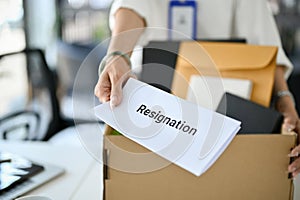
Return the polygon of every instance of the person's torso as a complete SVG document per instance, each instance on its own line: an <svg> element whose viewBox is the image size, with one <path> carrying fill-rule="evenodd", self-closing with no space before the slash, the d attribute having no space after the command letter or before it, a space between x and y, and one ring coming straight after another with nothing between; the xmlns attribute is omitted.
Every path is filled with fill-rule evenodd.
<svg viewBox="0 0 300 200"><path fill-rule="evenodd" d="M201 39L218 38L222 39L231 37L234 11L234 0L197 0L197 16L196 29L197 33L196 35L197 39ZM153 13L153 19L151 24L148 25L151 27L157 27L167 29L170 22L168 15L169 6L170 0L151 0L155 9ZM151 39L159 39L164 40L168 37L167 33L163 34L162 35L160 31L159 34L151 33Z"/></svg>

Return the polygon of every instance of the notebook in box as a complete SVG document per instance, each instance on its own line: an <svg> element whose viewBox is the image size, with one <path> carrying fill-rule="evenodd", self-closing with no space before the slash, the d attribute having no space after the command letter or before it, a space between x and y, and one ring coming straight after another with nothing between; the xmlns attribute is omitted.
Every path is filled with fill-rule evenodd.
<svg viewBox="0 0 300 200"><path fill-rule="evenodd" d="M216 111L238 120L242 122L241 127L239 133L281 133L281 125L283 120L283 116L278 112L276 110L259 105L253 102L237 96L229 93L225 93L222 98L220 103Z"/></svg>

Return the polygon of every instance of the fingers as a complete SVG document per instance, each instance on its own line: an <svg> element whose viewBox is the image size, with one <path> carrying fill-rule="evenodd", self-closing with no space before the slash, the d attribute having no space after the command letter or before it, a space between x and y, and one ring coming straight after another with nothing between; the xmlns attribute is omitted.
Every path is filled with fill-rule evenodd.
<svg viewBox="0 0 300 200"><path fill-rule="evenodd" d="M295 115L287 115L286 117L285 115L284 121L282 127L283 131L286 132L296 131L298 134L299 128L299 120L297 115L293 116Z"/></svg>
<svg viewBox="0 0 300 200"><path fill-rule="evenodd" d="M282 132L285 133L289 134L289 133L293 131L294 132L298 134L298 144L300 144L300 136L299 138L300 130L300 121L298 115L292 116L291 114L290 116L286 116L283 123L282 128ZM300 155L300 151L299 149L299 153Z"/></svg>
<svg viewBox="0 0 300 200"><path fill-rule="evenodd" d="M124 67L124 63L118 63L119 61L118 62L114 62L114 64L112 65L108 65L102 73L95 87L94 92L101 102L105 102L110 101L110 105L112 109L113 108L117 106L121 103L123 95L122 94L122 88L126 81L131 77L135 77L130 71L130 67L129 67L125 65Z"/></svg>
<svg viewBox="0 0 300 200"><path fill-rule="evenodd" d="M298 158L293 162L291 162L293 163L289 165L288 170L289 173L292 173L292 176L295 178L300 172L300 158Z"/></svg>
<svg viewBox="0 0 300 200"><path fill-rule="evenodd" d="M300 172L300 145L299 145L295 147L288 156L293 158L297 158L289 165L288 170L288 171L293 174L291 175L295 178ZM299 134L299 129L300 131L299 125L300 125L298 117L297 118L297 119L293 121L293 118L287 118L289 117L285 118L283 126L284 129L290 131L294 131ZM299 135L298 138L299 140Z"/></svg>
<svg viewBox="0 0 300 200"><path fill-rule="evenodd" d="M292 123L289 121L284 120L284 122L282 126L284 132L289 132L293 131L296 127L294 123Z"/></svg>
<svg viewBox="0 0 300 200"><path fill-rule="evenodd" d="M97 96L100 102L106 102L110 100L110 91L111 85L110 81L106 78L102 77L100 77L95 87L94 92L95 96Z"/></svg>
<svg viewBox="0 0 300 200"><path fill-rule="evenodd" d="M300 172L300 159L298 156L297 159L292 162L288 167L288 172L291 173L292 177L295 178L296 178L296 177Z"/></svg>
<svg viewBox="0 0 300 200"><path fill-rule="evenodd" d="M118 76L112 76L110 77L111 83L111 89L110 100L110 104L111 108L113 108L117 106L121 103L123 97L122 90L123 87L126 82L129 78L136 78L136 76L132 73L129 71L125 73L120 77Z"/></svg>
<svg viewBox="0 0 300 200"><path fill-rule="evenodd" d="M300 151L300 145L299 145L295 147L288 156L293 158L297 158L288 166L288 172L293 174L291 175L294 177L296 177L300 172L300 157L299 159Z"/></svg>
<svg viewBox="0 0 300 200"><path fill-rule="evenodd" d="M120 104L120 103L122 99L122 92L123 78L119 79L115 77L107 78L100 77L97 84L96 85L94 91L95 97L96 95L101 102L105 102L110 101L110 105L112 109L113 108Z"/></svg>
<svg viewBox="0 0 300 200"><path fill-rule="evenodd" d="M298 157L300 154L300 145L297 146L293 149L289 155L291 157Z"/></svg>
<svg viewBox="0 0 300 200"><path fill-rule="evenodd" d="M118 105L119 105L122 99L122 89L123 81L124 81L123 79L125 78L117 79L114 77L112 77L111 80L111 88L110 101L110 105L112 109Z"/></svg>
<svg viewBox="0 0 300 200"><path fill-rule="evenodd" d="M300 134L300 119L298 119L296 125L295 129L293 130L297 133Z"/></svg>

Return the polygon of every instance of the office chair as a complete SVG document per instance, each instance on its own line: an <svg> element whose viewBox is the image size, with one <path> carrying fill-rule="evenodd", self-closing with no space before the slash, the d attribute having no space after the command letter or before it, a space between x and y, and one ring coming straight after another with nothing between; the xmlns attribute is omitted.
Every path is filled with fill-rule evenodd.
<svg viewBox="0 0 300 200"><path fill-rule="evenodd" d="M14 76L14 73L4 73L4 75L0 77L0 88L2 78L2 87L5 88L4 94L11 92L6 89L11 87L11 86L20 82L17 93L21 93L15 95L5 102L4 98L1 98L2 104L6 103L4 111L0 111L0 139L36 140L41 140L45 141L52 137L56 133L65 128L74 124L72 120L63 119L60 114L60 109L58 100L56 94L57 84L55 72L48 67L43 51L36 49L26 49L19 52L8 53L0 56L0 72L4 70L16 72L16 74L23 74L24 78L16 77L9 77L14 82L10 83L5 83L5 74L9 74L10 76Z"/></svg>

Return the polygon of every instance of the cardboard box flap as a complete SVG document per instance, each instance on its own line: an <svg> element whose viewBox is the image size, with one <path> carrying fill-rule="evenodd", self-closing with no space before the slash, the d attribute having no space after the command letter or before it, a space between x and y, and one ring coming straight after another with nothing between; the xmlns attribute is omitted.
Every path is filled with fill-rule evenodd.
<svg viewBox="0 0 300 200"><path fill-rule="evenodd" d="M183 42L180 46L179 54L179 58L183 58L177 60L177 65L194 66L198 68L204 68L213 67L215 63L219 71L232 70L241 70L258 69L263 68L268 66L276 56L277 52L277 47L273 46L268 46L248 45L236 43L218 43L198 42L200 43L192 42Z"/></svg>

